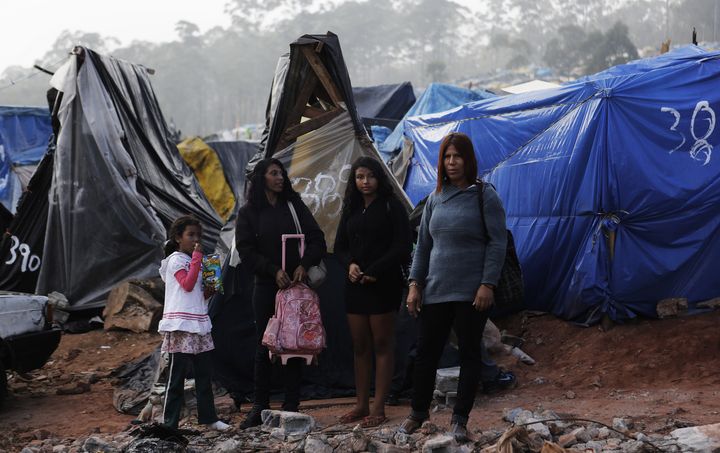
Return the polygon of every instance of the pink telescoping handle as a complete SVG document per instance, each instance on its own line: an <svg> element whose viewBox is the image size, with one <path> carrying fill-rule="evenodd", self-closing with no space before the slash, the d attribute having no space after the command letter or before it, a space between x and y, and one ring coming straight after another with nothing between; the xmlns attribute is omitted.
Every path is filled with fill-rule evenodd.
<svg viewBox="0 0 720 453"><path fill-rule="evenodd" d="M300 239L300 257L304 256L304 244L305 234L281 234L282 246L282 267L283 271L286 271L286 239Z"/></svg>

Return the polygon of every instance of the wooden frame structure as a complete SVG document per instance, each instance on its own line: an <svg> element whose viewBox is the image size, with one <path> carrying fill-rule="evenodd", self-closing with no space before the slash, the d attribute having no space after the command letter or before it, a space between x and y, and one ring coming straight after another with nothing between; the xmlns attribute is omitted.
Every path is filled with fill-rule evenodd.
<svg viewBox="0 0 720 453"><path fill-rule="evenodd" d="M311 69L303 84L299 89L295 104L289 114L284 129L274 150L273 154L285 148L296 141L298 137L315 130L325 125L345 111L341 104L345 102L330 74L318 55L323 50L323 42L315 44L307 44L299 46L302 53Z"/></svg>

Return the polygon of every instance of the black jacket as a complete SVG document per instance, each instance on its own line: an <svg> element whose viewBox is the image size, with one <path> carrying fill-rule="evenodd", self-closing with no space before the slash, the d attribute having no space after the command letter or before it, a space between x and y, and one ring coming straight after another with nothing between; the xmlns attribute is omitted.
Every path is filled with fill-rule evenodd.
<svg viewBox="0 0 720 453"><path fill-rule="evenodd" d="M377 278L379 283L399 280L401 276L400 268L401 264L406 264L409 259L412 244L408 216L402 204L395 198L378 197L365 209L356 209L350 213L344 212L341 218L335 241L334 252L346 269L353 263L357 264L365 275Z"/></svg>
<svg viewBox="0 0 720 453"><path fill-rule="evenodd" d="M253 272L259 280L269 283L275 281L275 276L282 264L282 249L281 234L297 234L290 210L285 200L279 199L275 206L269 205L256 209L247 204L240 209L237 217L235 237L237 250L246 269ZM304 257L300 258L297 240L288 240L286 247L286 271L291 277L298 265L302 264L306 270L320 262L326 252L326 245L323 233L309 210L300 199L293 202L305 239Z"/></svg>

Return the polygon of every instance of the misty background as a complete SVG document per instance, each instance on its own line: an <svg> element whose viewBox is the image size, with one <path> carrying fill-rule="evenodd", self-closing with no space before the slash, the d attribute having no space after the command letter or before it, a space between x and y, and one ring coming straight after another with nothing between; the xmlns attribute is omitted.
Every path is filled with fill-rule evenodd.
<svg viewBox="0 0 720 453"><path fill-rule="evenodd" d="M211 28L203 34L191 18L176 23L176 39L169 42L134 41L121 47L117 38L93 31L65 30L35 63L54 71L63 62L74 45L82 45L156 70L151 79L166 120L182 131L184 136L205 135L251 123L264 123L264 112L277 59L299 35L330 32L338 33L353 87L409 81L418 89L432 82L454 83L473 88L487 88L539 78L562 82L640 57L658 54L663 41L670 37L672 46L691 43L694 26L700 43L717 43L720 0L464 0L366 0L229 0L224 11L231 19L231 26ZM0 74L0 105L44 105L49 76L30 67L10 66Z"/></svg>

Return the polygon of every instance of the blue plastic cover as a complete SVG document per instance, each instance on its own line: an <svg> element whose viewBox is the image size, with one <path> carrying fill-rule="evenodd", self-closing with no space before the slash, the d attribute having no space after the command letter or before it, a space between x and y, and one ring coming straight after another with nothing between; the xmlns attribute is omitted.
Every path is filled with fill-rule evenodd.
<svg viewBox="0 0 720 453"><path fill-rule="evenodd" d="M418 99L415 103L408 111L389 137L378 146L381 153L394 153L402 147L405 121L410 117L444 111L461 105L467 103L496 96L492 93L484 90L472 90L450 85L436 83L432 83Z"/></svg>
<svg viewBox="0 0 720 453"><path fill-rule="evenodd" d="M506 207L508 226L514 234L524 273L528 308L549 311L563 318L591 322L606 313L615 320L641 315L656 316L656 302L668 297L686 297L692 303L720 296L715 266L720 258L720 154L712 152L720 140L716 119L720 111L720 53L708 53L691 46L650 60L641 60L559 88L480 101L445 112L411 119L405 132L414 143L415 154L406 183L406 191L414 204L434 189L439 142L448 132L461 131L473 139L481 176L496 186Z"/></svg>
<svg viewBox="0 0 720 453"><path fill-rule="evenodd" d="M16 204L21 192L20 180L11 170L13 166L32 165L37 164L42 158L47 148L49 138L52 132L48 108L34 107L14 107L0 106L0 201L10 212L15 212Z"/></svg>

